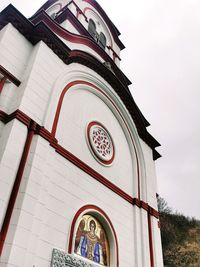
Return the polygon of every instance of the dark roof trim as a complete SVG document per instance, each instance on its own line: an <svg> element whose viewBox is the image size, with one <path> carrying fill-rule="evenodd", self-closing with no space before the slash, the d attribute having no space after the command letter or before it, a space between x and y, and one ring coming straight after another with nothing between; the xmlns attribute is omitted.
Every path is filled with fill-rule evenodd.
<svg viewBox="0 0 200 267"><path fill-rule="evenodd" d="M37 24L41 22L44 22L50 29L61 37L65 39L74 43L78 43L83 44L89 47L102 57L105 61L110 63L113 70L120 78L124 83L126 85L130 85L131 83L130 81L124 74L117 66L107 53L99 46L95 40L91 37L89 33L88 32L86 37L85 34L85 29L80 23L74 16L69 9L66 9L66 12L65 16L67 14L69 20L78 27L81 26L80 31L83 35L80 35L72 33L68 31L59 25L56 21L51 19L49 15L45 12L43 10L38 13L33 17L31 18L31 22L36 25ZM60 15L58 18L59 19Z"/></svg>
<svg viewBox="0 0 200 267"><path fill-rule="evenodd" d="M88 3L94 7L102 17L106 23L111 32L114 39L117 44L120 48L121 50L125 48L124 44L121 41L118 36L120 35L120 33L119 31L114 25L105 12L97 2L92 0L82 0ZM58 1L59 0L48 0L35 14L34 16L39 12L42 10L46 10L52 5ZM73 0L70 2L74 2ZM69 6L69 3L68 4ZM31 18L32 20L32 17Z"/></svg>
<svg viewBox="0 0 200 267"><path fill-rule="evenodd" d="M72 50L63 43L51 30L43 21L35 25L28 20L16 9L11 5L10 5L0 13L0 31L6 24L10 23L23 35L34 45L42 40L65 64L69 64L73 62L76 62L86 66L94 70L100 75L109 83L119 96L124 104L128 110L136 126L138 133L142 140L148 144L152 148L153 152L153 158L156 159L161 156L159 154L154 148L160 145L147 131L146 126L147 122L139 109L136 104L126 85L122 83L120 77L116 75L105 66L97 59L93 56L83 51L76 50Z"/></svg>

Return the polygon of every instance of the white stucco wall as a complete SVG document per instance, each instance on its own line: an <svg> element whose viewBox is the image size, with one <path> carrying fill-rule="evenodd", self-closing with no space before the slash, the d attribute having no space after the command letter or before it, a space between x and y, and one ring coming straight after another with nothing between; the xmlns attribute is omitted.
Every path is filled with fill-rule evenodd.
<svg viewBox="0 0 200 267"><path fill-rule="evenodd" d="M10 24L6 25L1 31L0 46L0 64L17 78L20 80L23 78L24 71L26 68L27 64L29 61L29 57L32 50L32 46L14 27Z"/></svg>
<svg viewBox="0 0 200 267"><path fill-rule="evenodd" d="M146 188L147 195L146 198L147 203L155 209L157 210L157 200L156 196L157 192L157 184L155 166L155 162L153 159L152 150L144 141L140 139L141 144L142 146L144 157L146 173L146 180L144 183L144 185Z"/></svg>
<svg viewBox="0 0 200 267"><path fill-rule="evenodd" d="M95 90L88 91L88 86L80 85L73 88L67 92L63 102L57 129L56 137L61 145L71 152L86 163L111 181L132 196L133 196L133 181L136 177L136 173L132 168L136 169L136 165L132 160L128 144L125 136L118 121L112 112L103 101L92 92ZM87 145L86 135L87 125L92 121L97 121L104 125L110 133L115 146L115 158L111 166L106 167L101 164L94 158Z"/></svg>
<svg viewBox="0 0 200 267"><path fill-rule="evenodd" d="M15 179L22 154L24 145L26 140L27 130L25 126L16 120L10 122L3 127L1 131L0 138L0 207L1 205L0 213L0 230L2 225L10 196Z"/></svg>
<svg viewBox="0 0 200 267"><path fill-rule="evenodd" d="M116 185L132 196L137 197L136 161L125 126L120 116L126 120L135 141L140 160L146 160L139 166L147 169L142 172L142 180L147 173L147 188L142 188L142 192L147 189L149 204L154 204L153 196L155 189L152 184L155 178L153 163L150 150L147 145L139 141L136 129L132 120L120 99L108 83L92 70L78 64L65 65L42 41L33 48L27 40L17 32L11 24L2 30L0 46L5 48L7 43L12 39L12 34L16 34L15 47L21 46L16 59L12 53L7 52L4 56L3 66L19 78L22 82L20 86L16 88L16 93L12 95L6 105L3 100L2 108L10 112L19 109L39 124L51 132L52 126L60 94L65 86L70 82L79 79L93 83L103 90L105 94L113 100L122 115L117 115L115 109L104 97L85 86L76 86L64 96L56 133L56 137L61 145L73 153ZM51 254L54 247L64 250L68 248L70 229L73 217L82 206L90 204L97 206L107 214L113 225L117 235L119 246L119 266L144 267L149 267L149 251L147 217L146 211L134 206L84 172L57 153L41 136L34 136L33 141L17 199L14 209L0 260L0 267L21 267L34 266L45 267L50 266ZM16 120L2 126L2 132L0 136L1 174L1 180L0 193L3 210L0 214L0 220L3 221L6 206L19 163L27 133L27 128L20 122ZM111 134L116 145L116 158L111 167L104 167L95 160L89 150L85 138L85 128L89 120L96 120L104 124ZM1 95L5 98L9 96L10 87L5 87ZM155 251L158 267L161 261L159 248ZM159 238L159 230L155 230L154 246ZM17 65L17 59L21 62Z"/></svg>
<svg viewBox="0 0 200 267"><path fill-rule="evenodd" d="M158 222L158 219L152 217L152 226L153 242L153 249L154 255L155 267L163 266L163 256L162 252L161 235L160 230Z"/></svg>
<svg viewBox="0 0 200 267"><path fill-rule="evenodd" d="M143 266L149 267L148 261L149 254L142 248L144 244L148 249L147 228L147 218L140 209L131 205L114 193L96 181L71 163L55 152L53 148L49 146L48 142L40 137L35 136L34 139L20 190L15 207L0 263L10 266L27 267L30 263L36 266L45 267L50 266L51 254L54 247L67 251L68 246L71 223L76 212L83 206L89 204L93 204L104 210L111 220L117 235L119 246L119 266L139 266L138 264L142 262L147 262ZM10 253L6 254L9 249Z"/></svg>

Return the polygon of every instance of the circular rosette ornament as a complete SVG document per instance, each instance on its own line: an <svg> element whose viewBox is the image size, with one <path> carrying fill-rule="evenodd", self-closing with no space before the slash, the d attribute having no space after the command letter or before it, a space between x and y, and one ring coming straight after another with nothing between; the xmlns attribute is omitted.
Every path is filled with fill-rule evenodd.
<svg viewBox="0 0 200 267"><path fill-rule="evenodd" d="M114 158L115 151L114 148L114 144L110 135L107 129L101 124L93 121L89 123L87 130L87 135L88 141L90 148L95 156L95 158L103 164L105 165L109 165L113 162Z"/></svg>

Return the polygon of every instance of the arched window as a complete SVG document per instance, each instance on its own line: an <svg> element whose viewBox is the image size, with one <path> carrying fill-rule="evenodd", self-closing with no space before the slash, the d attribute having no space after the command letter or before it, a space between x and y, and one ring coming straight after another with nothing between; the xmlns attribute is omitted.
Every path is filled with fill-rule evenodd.
<svg viewBox="0 0 200 267"><path fill-rule="evenodd" d="M105 35L101 32L99 36L99 42L98 42L101 47L105 50L106 44L106 39Z"/></svg>
<svg viewBox="0 0 200 267"><path fill-rule="evenodd" d="M96 32L96 26L95 22L91 19L89 19L88 30L92 37L95 38Z"/></svg>
<svg viewBox="0 0 200 267"><path fill-rule="evenodd" d="M105 230L101 224L96 218L89 214L88 214L81 216L80 220L79 218L78 226L75 237L74 253L87 259L97 263L103 266L110 266L110 262L109 247L108 241Z"/></svg>

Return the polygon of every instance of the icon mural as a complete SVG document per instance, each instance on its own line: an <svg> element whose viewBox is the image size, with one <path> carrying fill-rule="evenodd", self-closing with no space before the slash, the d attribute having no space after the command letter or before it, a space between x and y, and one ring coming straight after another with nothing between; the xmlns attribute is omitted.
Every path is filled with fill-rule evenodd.
<svg viewBox="0 0 200 267"><path fill-rule="evenodd" d="M109 248L108 243L105 232L101 225L95 218L90 215L84 215L80 220L75 239L75 245L74 252L79 255L88 259L104 266L109 266Z"/></svg>

